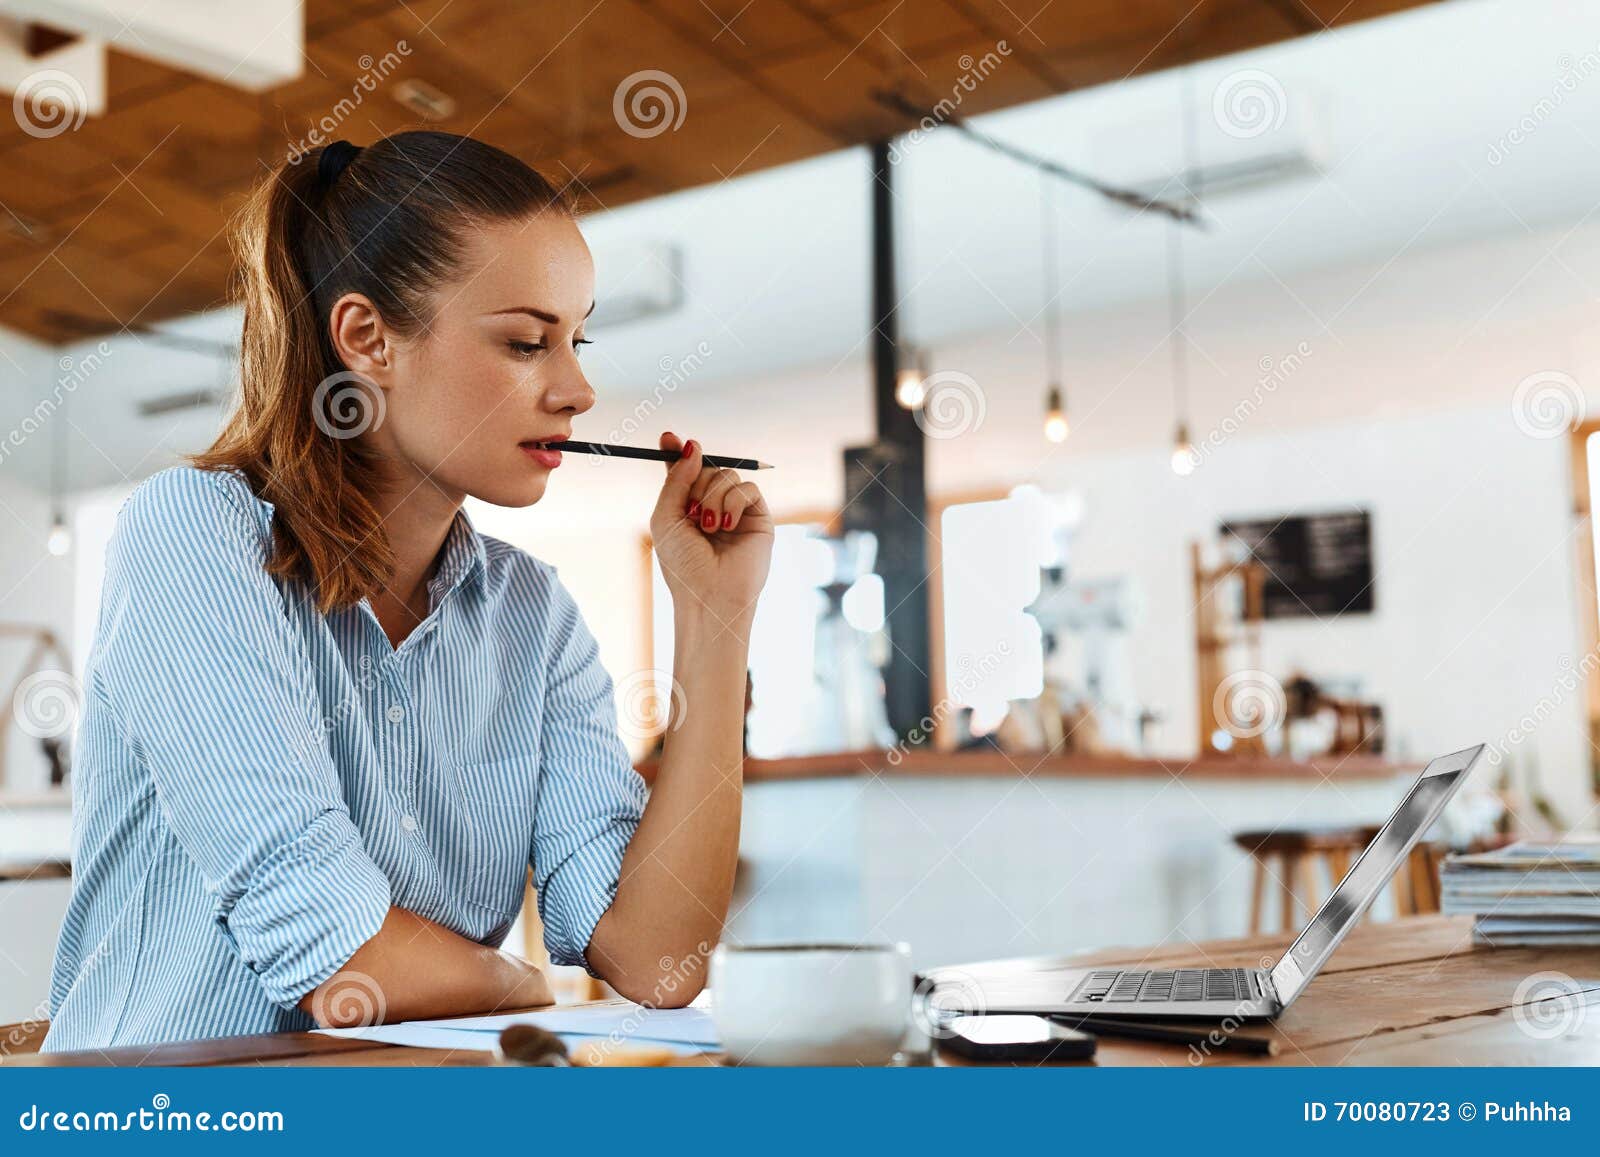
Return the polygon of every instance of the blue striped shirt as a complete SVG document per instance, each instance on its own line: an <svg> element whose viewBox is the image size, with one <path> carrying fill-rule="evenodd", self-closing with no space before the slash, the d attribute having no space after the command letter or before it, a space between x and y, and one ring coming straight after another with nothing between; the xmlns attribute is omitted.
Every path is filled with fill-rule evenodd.
<svg viewBox="0 0 1600 1157"><path fill-rule="evenodd" d="M429 585L431 614L395 649L367 602L323 616L305 584L268 575L272 510L235 474L174 467L145 480L122 506L108 551L101 609L87 669L73 778L73 892L56 953L46 1051L310 1028L296 1002L339 969L397 905L483 944L500 945L517 914L531 863L552 960L582 965L593 928L614 899L623 854L642 812L646 792L618 733L612 683L579 609L551 566L474 530L464 511L455 518Z"/></svg>

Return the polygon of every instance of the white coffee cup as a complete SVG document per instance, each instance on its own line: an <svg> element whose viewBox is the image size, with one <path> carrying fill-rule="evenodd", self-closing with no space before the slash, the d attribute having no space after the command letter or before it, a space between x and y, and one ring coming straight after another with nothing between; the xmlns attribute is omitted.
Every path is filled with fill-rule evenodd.
<svg viewBox="0 0 1600 1157"><path fill-rule="evenodd" d="M710 969L711 1009L724 1051L733 1063L768 1065L881 1065L891 1062L906 1035L912 995L911 956L907 944L797 943L793 944L719 945L713 954Z"/></svg>

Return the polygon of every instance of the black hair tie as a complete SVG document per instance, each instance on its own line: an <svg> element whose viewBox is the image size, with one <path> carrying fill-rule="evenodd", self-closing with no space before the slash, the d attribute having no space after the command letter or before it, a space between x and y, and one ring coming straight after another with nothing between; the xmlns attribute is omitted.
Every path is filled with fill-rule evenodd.
<svg viewBox="0 0 1600 1157"><path fill-rule="evenodd" d="M320 182L326 187L331 186L362 149L347 140L341 139L329 144L322 149L318 164L318 174Z"/></svg>

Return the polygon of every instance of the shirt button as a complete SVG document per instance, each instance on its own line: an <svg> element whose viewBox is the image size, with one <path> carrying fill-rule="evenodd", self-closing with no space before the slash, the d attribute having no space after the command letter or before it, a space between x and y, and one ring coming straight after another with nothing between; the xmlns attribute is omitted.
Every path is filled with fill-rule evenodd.
<svg viewBox="0 0 1600 1157"><path fill-rule="evenodd" d="M403 708L398 705L391 705L386 712L386 716L389 722L394 723L398 723L403 720L405 713Z"/></svg>
<svg viewBox="0 0 1600 1157"><path fill-rule="evenodd" d="M408 832L414 832L417 827L417 821L412 815L406 815L402 817L400 822L403 829Z"/></svg>

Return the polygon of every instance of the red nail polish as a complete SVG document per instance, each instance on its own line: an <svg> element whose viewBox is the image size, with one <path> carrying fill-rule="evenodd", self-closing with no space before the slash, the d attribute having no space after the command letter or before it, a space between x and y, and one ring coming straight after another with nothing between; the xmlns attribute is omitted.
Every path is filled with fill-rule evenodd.
<svg viewBox="0 0 1600 1157"><path fill-rule="evenodd" d="M702 507L698 501L693 501L688 509L688 516L691 518L698 518Z"/></svg>
<svg viewBox="0 0 1600 1157"><path fill-rule="evenodd" d="M702 522L703 528L709 531L716 528L716 516L714 512L707 510L704 514Z"/></svg>
<svg viewBox="0 0 1600 1157"><path fill-rule="evenodd" d="M683 445L680 456L681 459L686 459L690 457L694 451L695 443L692 439Z"/></svg>
<svg viewBox="0 0 1600 1157"><path fill-rule="evenodd" d="M731 528L733 524L733 517L731 513L725 512L722 519L722 529L726 530Z"/></svg>

